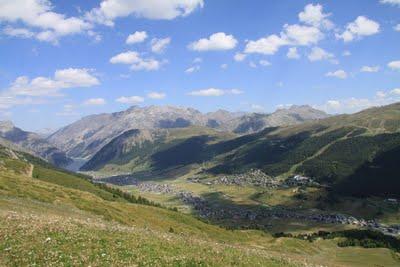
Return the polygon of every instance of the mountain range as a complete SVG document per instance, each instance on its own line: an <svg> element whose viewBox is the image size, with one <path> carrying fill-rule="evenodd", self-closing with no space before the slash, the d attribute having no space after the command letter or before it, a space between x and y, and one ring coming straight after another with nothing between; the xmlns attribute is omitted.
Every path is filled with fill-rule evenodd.
<svg viewBox="0 0 400 267"><path fill-rule="evenodd" d="M211 128L220 131L232 132L240 134L244 134L259 131L266 127L297 124L305 121L324 118L329 116L325 113L307 106L293 106L288 109L281 109L271 114L247 114L231 112L221 110L204 114L192 108L185 108L170 106L156 106L140 107L134 106L124 111L108 114L103 114L87 116L76 122L62 128L48 137L47 140L67 153L69 157L89 158L91 157L114 138L126 131L132 129L148 130L165 129L183 128L191 126L201 126Z"/></svg>
<svg viewBox="0 0 400 267"><path fill-rule="evenodd" d="M51 163L61 167L65 167L73 161L65 155L67 154L62 151L55 146L50 143L44 138L38 134L21 130L21 129L14 126L12 122L8 121L0 121L0 137L6 140L22 149L47 160Z"/></svg>

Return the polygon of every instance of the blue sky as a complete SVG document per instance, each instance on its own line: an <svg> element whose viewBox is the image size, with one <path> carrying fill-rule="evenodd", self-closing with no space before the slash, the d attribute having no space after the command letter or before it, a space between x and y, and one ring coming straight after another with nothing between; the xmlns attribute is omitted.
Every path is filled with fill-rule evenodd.
<svg viewBox="0 0 400 267"><path fill-rule="evenodd" d="M123 110L132 105L169 105L190 106L204 112L218 110L268 112L294 104L308 104L331 113L354 112L364 108L400 101L400 0L301 1L223 0L112 0L94 1L0 0L0 119L11 119L17 126L30 130L39 130L43 128L57 128L90 114Z"/></svg>

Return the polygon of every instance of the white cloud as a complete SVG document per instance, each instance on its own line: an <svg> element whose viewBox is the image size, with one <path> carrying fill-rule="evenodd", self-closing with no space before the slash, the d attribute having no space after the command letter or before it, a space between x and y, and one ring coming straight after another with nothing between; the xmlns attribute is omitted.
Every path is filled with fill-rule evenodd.
<svg viewBox="0 0 400 267"><path fill-rule="evenodd" d="M0 22L17 23L22 23L27 26L38 30L34 32L30 30L30 37L34 37L41 41L47 41L57 43L59 38L63 36L82 33L90 29L92 25L80 18L74 17L66 17L65 15L58 13L52 11L54 7L49 0L16 0L12 1L2 0L0 3ZM13 36L27 38L26 31L23 35L20 30L18 34ZM14 31L9 31L9 33L17 33Z"/></svg>
<svg viewBox="0 0 400 267"><path fill-rule="evenodd" d="M198 8L202 8L204 5L204 0L174 0L172 1L158 0L104 0L100 4L100 6L91 10L90 12L86 13L86 18L91 21L110 26L114 26L114 20L120 17L126 17L132 15L148 19L171 20L178 17L183 17L188 15Z"/></svg>
<svg viewBox="0 0 400 267"><path fill-rule="evenodd" d="M400 60L398 61L393 61L388 63L388 67L394 70L400 70Z"/></svg>
<svg viewBox="0 0 400 267"><path fill-rule="evenodd" d="M257 64L255 62L251 61L250 60L249 65L251 68L257 68Z"/></svg>
<svg viewBox="0 0 400 267"><path fill-rule="evenodd" d="M276 53L279 49L281 46L288 45L288 41L276 35L268 35L270 36L253 41L249 41L246 45L245 49L245 53L256 53L268 55L272 55Z"/></svg>
<svg viewBox="0 0 400 267"><path fill-rule="evenodd" d="M322 5L318 4L314 5L313 4L309 4L305 6L304 11L300 12L298 16L300 21L306 24L311 25L317 27L321 27L329 29L333 28L333 23L327 18L332 14L327 14L323 13L323 9Z"/></svg>
<svg viewBox="0 0 400 267"><path fill-rule="evenodd" d="M188 45L188 48L195 51L210 51L215 50L213 51L222 50L228 50L232 49L236 47L237 41L234 37L233 35L228 35L223 32L213 33L209 38L203 38Z"/></svg>
<svg viewBox="0 0 400 267"><path fill-rule="evenodd" d="M157 60L153 59L149 58L151 59L140 59L142 60L131 65L130 69L134 71L142 71L140 70L149 71L154 71L160 69L163 63Z"/></svg>
<svg viewBox="0 0 400 267"><path fill-rule="evenodd" d="M299 59L300 57L300 55L299 55L296 47L292 47L288 49L287 56L290 59Z"/></svg>
<svg viewBox="0 0 400 267"><path fill-rule="evenodd" d="M67 68L69 69L56 70L54 77L56 81L57 80L62 81L70 87L88 87L96 85L100 84L99 83L98 79L94 76L92 75L91 70L87 69L86 69Z"/></svg>
<svg viewBox="0 0 400 267"><path fill-rule="evenodd" d="M210 96L214 97L232 94L233 95L243 94L243 91L236 89L232 89L226 90L214 88L207 88L209 89L205 89L189 92L188 95L195 96L210 97Z"/></svg>
<svg viewBox="0 0 400 267"><path fill-rule="evenodd" d="M126 44L134 44L143 42L148 36L146 32L147 31L137 31L134 33L129 35L126 40Z"/></svg>
<svg viewBox="0 0 400 267"><path fill-rule="evenodd" d="M102 98L93 98L86 100L84 103L84 105L93 106L98 106L106 104L106 101Z"/></svg>
<svg viewBox="0 0 400 267"><path fill-rule="evenodd" d="M144 98L139 96L131 96L125 97L127 96L122 96L118 98L117 97L116 102L117 102L125 104L136 104L144 102Z"/></svg>
<svg viewBox="0 0 400 267"><path fill-rule="evenodd" d="M196 57L193 61L193 63L197 64L195 63L201 63L203 61L202 58L198 57Z"/></svg>
<svg viewBox="0 0 400 267"><path fill-rule="evenodd" d="M274 34L254 41L249 41L246 45L245 49L245 53L257 53L261 54L272 55L276 53L280 48L280 47L289 45L296 46L308 46L313 44L317 44L319 41L323 39L324 35L318 28L311 26L297 25L299 24L289 25L284 25L284 30L280 34L280 36Z"/></svg>
<svg viewBox="0 0 400 267"><path fill-rule="evenodd" d="M115 64L131 64L140 61L140 54L134 51L128 51L119 54L115 56L110 59L110 63Z"/></svg>
<svg viewBox="0 0 400 267"><path fill-rule="evenodd" d="M269 66L272 64L267 60L260 60L259 63L261 66Z"/></svg>
<svg viewBox="0 0 400 267"><path fill-rule="evenodd" d="M380 29L380 25L379 23L369 19L367 17L363 16L358 16L355 21L350 23L346 26L346 30L341 34L336 34L337 39L343 39L344 42L349 42L354 40L355 39L359 39L365 36L370 36L379 33Z"/></svg>
<svg viewBox="0 0 400 267"><path fill-rule="evenodd" d="M392 90L391 89L390 94L400 96L400 88L396 88Z"/></svg>
<svg viewBox="0 0 400 267"><path fill-rule="evenodd" d="M348 57L346 56L351 56L351 52L347 50L345 50L344 52L343 50L342 56Z"/></svg>
<svg viewBox="0 0 400 267"><path fill-rule="evenodd" d="M166 96L166 94L162 92L149 92L151 93L147 94L147 98L148 97L152 99L164 99Z"/></svg>
<svg viewBox="0 0 400 267"><path fill-rule="evenodd" d="M228 64L224 63L225 64L221 64L220 67L222 69L227 69L228 68Z"/></svg>
<svg viewBox="0 0 400 267"><path fill-rule="evenodd" d="M400 7L400 0L380 0L381 3L385 4L389 4L393 5L397 6L396 5Z"/></svg>
<svg viewBox="0 0 400 267"><path fill-rule="evenodd" d="M281 35L285 36L289 43L293 45L307 46L318 43L319 41L323 39L324 35L323 34L318 28L311 26L306 26L295 24L293 25L284 25L284 33Z"/></svg>
<svg viewBox="0 0 400 267"><path fill-rule="evenodd" d="M311 61L317 61L333 59L334 57L335 56L331 53L330 53L319 47L313 47L309 55L308 54L308 59Z"/></svg>
<svg viewBox="0 0 400 267"><path fill-rule="evenodd" d="M399 31L400 33L400 24L397 24L394 28L395 31Z"/></svg>
<svg viewBox="0 0 400 267"><path fill-rule="evenodd" d="M89 87L100 84L99 80L93 75L93 71L89 69L78 69L70 68L56 71L53 78L41 77L41 76L31 79L26 76L19 76L10 86L10 87L0 93L0 108L3 109L19 105L36 104L41 104L45 102L45 97L51 97L62 96L61 91L65 89Z"/></svg>
<svg viewBox="0 0 400 267"><path fill-rule="evenodd" d="M346 99L336 100L329 100L324 104L315 106L315 108L323 110L329 113L353 113L367 108L386 105L400 101L400 87L387 92L381 91L376 92L375 96L371 98L356 98L354 97Z"/></svg>
<svg viewBox="0 0 400 267"><path fill-rule="evenodd" d="M14 28L10 26L9 26L5 28L4 27L3 33L6 35L14 37L23 38L31 38L36 34L28 29L24 28Z"/></svg>
<svg viewBox="0 0 400 267"><path fill-rule="evenodd" d="M348 75L347 74L344 70L336 70L338 71L330 72L326 73L326 76L329 77L335 77L341 79L346 79Z"/></svg>
<svg viewBox="0 0 400 267"><path fill-rule="evenodd" d="M148 71L152 71L157 70L160 68L163 63L157 60L150 58L142 58L137 52L133 51L129 51L118 54L110 59L110 63L115 64L127 64L131 65L131 70L136 71L144 70Z"/></svg>
<svg viewBox="0 0 400 267"><path fill-rule="evenodd" d="M185 73L189 74L192 73L196 72L200 70L200 66L192 66L185 70Z"/></svg>
<svg viewBox="0 0 400 267"><path fill-rule="evenodd" d="M171 42L171 38L169 37L165 38L159 39L156 38L153 38L151 41L151 48L152 52L157 53L162 53L170 43Z"/></svg>
<svg viewBox="0 0 400 267"><path fill-rule="evenodd" d="M238 62L240 62L244 60L245 60L246 56L246 54L240 53L236 53L234 56L234 60Z"/></svg>
<svg viewBox="0 0 400 267"><path fill-rule="evenodd" d="M78 69L70 68L55 71L54 78L41 77L37 77L31 80L25 76L21 76L17 78L9 89L9 92L14 95L31 96L59 96L62 89L84 87L89 87L97 85L101 82L91 73L92 71L88 69Z"/></svg>
<svg viewBox="0 0 400 267"><path fill-rule="evenodd" d="M360 71L362 72L366 72L371 73L378 72L380 68L379 66L363 66Z"/></svg>

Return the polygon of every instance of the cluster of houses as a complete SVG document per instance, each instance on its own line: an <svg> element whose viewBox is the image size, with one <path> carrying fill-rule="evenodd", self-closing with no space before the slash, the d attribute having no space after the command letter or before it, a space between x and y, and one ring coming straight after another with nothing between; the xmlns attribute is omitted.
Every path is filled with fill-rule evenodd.
<svg viewBox="0 0 400 267"><path fill-rule="evenodd" d="M292 219L332 224L354 225L360 227L372 229L395 236L400 235L400 225L394 226L389 226L383 225L373 220L368 221L363 219L358 219L354 217L341 214L327 214L323 213L317 214L308 214L282 208L276 209L262 206L252 208L234 205L220 205L217 203L211 203L203 197L196 195L192 192L183 190L176 189L173 185L148 182L140 182L128 175L121 175L107 178L107 182L120 185L133 185L142 192L147 192L159 194L170 194L175 196L180 199L183 203L193 208L199 217L206 219L224 220L229 219L236 221L242 220L256 223L271 219ZM236 185L241 186L250 185L271 188L282 188L306 186L318 186L319 184L309 177L298 175L289 178L283 181L276 180L259 170L252 170L243 174L221 176L207 183L215 184ZM193 178L191 182L204 183L201 179ZM398 203L397 199L387 199L387 202L394 203Z"/></svg>
<svg viewBox="0 0 400 267"><path fill-rule="evenodd" d="M279 180L270 176L266 174L262 171L258 169L253 169L247 172L238 174L224 175L220 176L215 179L211 180L203 180L198 177L189 178L190 182L198 183L202 183L208 185L220 184L224 185L247 186L254 186L273 189L276 188L286 188L304 186L319 186L321 185L312 179L312 178L300 175L295 175L285 180Z"/></svg>

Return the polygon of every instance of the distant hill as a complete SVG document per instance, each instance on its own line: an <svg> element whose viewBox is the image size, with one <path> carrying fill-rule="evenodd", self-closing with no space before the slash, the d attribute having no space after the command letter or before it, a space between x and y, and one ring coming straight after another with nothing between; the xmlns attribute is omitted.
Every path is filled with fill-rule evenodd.
<svg viewBox="0 0 400 267"><path fill-rule="evenodd" d="M220 131L233 132L244 134L258 131L270 126L291 125L314 119L326 118L328 115L321 111L316 110L308 106L298 106L285 110L279 110L271 114L252 114L234 113L222 110L217 111L204 114L194 109L170 106L150 106L141 108L134 106L124 111L115 113L107 114L92 115L84 118L61 129L48 137L47 140L68 153L72 157L81 157L89 158L91 157L114 138L126 131L133 129L148 130L165 129L184 128L192 126L202 126L215 129Z"/></svg>
<svg viewBox="0 0 400 267"><path fill-rule="evenodd" d="M67 165L71 162L71 159L67 157L65 153L47 141L39 135L35 133L24 131L19 128L15 127L12 122L8 121L2 121L0 124L0 137L19 147L35 154L36 155L41 157L58 166L63 167Z"/></svg>

